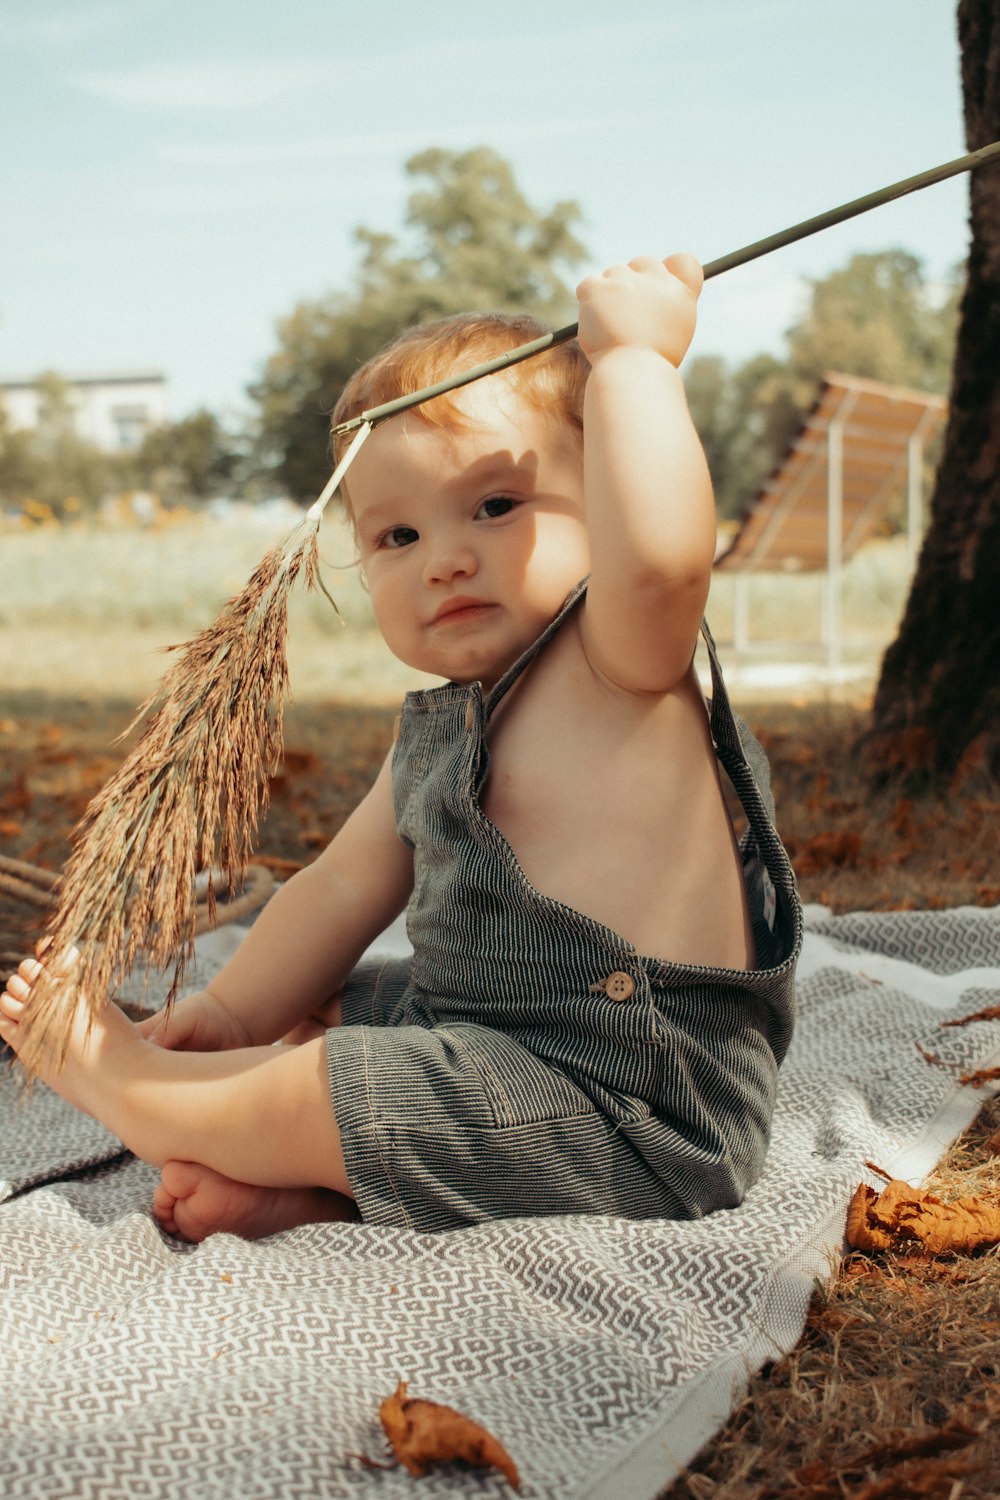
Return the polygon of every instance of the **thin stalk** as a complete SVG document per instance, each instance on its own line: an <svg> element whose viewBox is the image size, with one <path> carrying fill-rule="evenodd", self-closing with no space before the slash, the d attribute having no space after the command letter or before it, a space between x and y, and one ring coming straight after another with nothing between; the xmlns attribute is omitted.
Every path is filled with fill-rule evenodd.
<svg viewBox="0 0 1000 1500"><path fill-rule="evenodd" d="M763 238L707 263L703 268L706 280L899 198L954 176L1000 160L1000 140L963 156L882 188ZM417 391L367 410L331 429L335 436L366 426L371 427L391 416L513 365L577 336L578 324L574 323L549 333L516 348ZM335 479L345 472L353 455L349 449ZM332 477L320 500L328 498L336 486Z"/></svg>

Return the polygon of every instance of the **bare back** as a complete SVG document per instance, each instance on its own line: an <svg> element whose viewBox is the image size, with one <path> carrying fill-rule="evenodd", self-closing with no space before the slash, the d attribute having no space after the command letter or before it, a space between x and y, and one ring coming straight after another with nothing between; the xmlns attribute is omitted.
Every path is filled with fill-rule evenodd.
<svg viewBox="0 0 1000 1500"><path fill-rule="evenodd" d="M693 670L668 694L635 694L616 689L594 673L582 647L577 614L571 616L498 707L489 729L491 768L482 799L483 811L505 836L529 881L538 891L614 929L644 955L669 961L740 969L754 966L754 952L735 838L722 791L705 705Z"/></svg>

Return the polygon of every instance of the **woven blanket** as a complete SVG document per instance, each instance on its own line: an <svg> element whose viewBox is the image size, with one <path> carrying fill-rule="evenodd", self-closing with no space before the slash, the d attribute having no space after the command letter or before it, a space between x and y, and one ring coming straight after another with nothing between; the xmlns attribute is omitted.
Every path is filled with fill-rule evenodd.
<svg viewBox="0 0 1000 1500"><path fill-rule="evenodd" d="M956 1083L958 1071L991 1065L1000 1053L1000 1023L941 1030L940 1021L1000 1003L1000 909L833 917L811 908L800 974L798 1029L783 1074L766 1172L741 1207L693 1223L575 1218L512 1220L434 1236L355 1225L314 1225L252 1243L220 1235L195 1248L160 1233L146 1208L156 1173L41 1087L20 1107L11 1077L0 1087L0 1384L4 1417L1 1491L12 1496L155 1500L324 1500L328 1497L409 1495L415 1482L403 1468L372 1469L358 1458L388 1459L378 1405L405 1378L411 1395L455 1406L488 1428L514 1457L526 1497L645 1500L658 1494L722 1423L754 1368L795 1346L813 1285L841 1246L846 1206L870 1159L902 1178L918 1181L974 1116L983 1096ZM511 1493L501 1474L449 1463L420 1481L420 1498ZM226 928L200 942L201 981L240 934ZM917 1044L943 1061L929 1065Z"/></svg>

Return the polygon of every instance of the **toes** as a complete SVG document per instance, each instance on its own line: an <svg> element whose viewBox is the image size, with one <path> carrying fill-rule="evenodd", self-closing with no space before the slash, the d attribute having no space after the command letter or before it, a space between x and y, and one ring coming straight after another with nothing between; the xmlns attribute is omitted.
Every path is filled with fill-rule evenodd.
<svg viewBox="0 0 1000 1500"><path fill-rule="evenodd" d="M174 1159L165 1162L161 1170L161 1188L175 1200L190 1196L204 1179L206 1169L197 1164Z"/></svg>

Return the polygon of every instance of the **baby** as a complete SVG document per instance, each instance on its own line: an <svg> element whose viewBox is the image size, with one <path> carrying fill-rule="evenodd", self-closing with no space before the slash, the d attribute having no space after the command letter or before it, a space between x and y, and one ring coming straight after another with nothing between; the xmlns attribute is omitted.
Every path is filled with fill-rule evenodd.
<svg viewBox="0 0 1000 1500"><path fill-rule="evenodd" d="M195 1241L222 1230L258 1237L308 1221L345 1218L436 1231L499 1217L566 1213L690 1217L737 1203L762 1169L779 1065L789 1042L801 918L793 876L772 822L766 765L755 741L733 717L707 632L714 691L709 712L693 667L717 534L710 480L677 371L694 331L701 267L683 254L663 262L640 257L579 286L579 339L376 426L348 473L346 497L378 626L392 652L446 684L407 696L396 741L372 789L320 857L280 889L210 988L136 1027L108 1003L89 1030L78 1012L65 1067L41 1070L46 1081L163 1171L153 1210L164 1229ZM410 330L355 375L334 412L334 423L537 336L531 320L472 315ZM0 1037L16 1051L41 963L24 962L0 998ZM358 964L367 948L405 907L412 959ZM726 803L724 771L742 809L739 841Z"/></svg>

